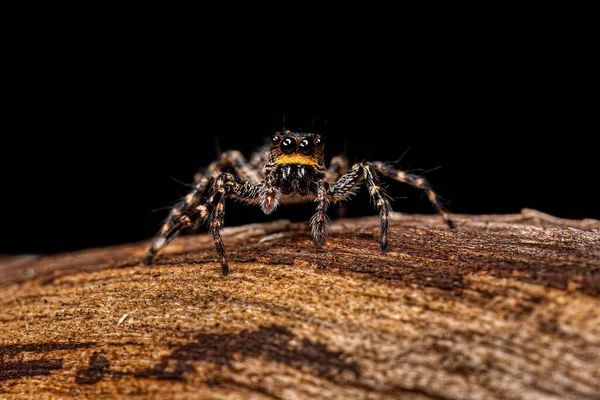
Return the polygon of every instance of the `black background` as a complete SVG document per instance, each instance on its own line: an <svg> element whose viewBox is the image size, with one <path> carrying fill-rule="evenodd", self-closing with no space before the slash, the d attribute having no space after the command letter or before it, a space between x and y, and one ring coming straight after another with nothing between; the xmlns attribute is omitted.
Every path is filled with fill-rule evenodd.
<svg viewBox="0 0 600 400"><path fill-rule="evenodd" d="M195 111L193 119L177 120L171 113L159 114L157 109L136 108L117 118L110 110L78 109L78 119L67 121L66 113L52 116L47 123L62 127L63 133L55 133L34 143L24 140L18 145L29 148L27 158L12 161L5 198L3 253L50 253L146 239L156 232L170 204L185 194L196 170L216 157L217 149L239 149L247 154L282 124L282 112L241 112L232 110L222 114L204 114L202 110ZM600 218L595 192L597 150L591 142L591 134L573 109L560 103L547 108L519 101L509 104L478 104L474 102L442 108L420 107L325 114L285 112L287 128L319 131L325 135L330 156L344 151L351 160L396 160L404 154L398 165L403 169L425 174L451 211L457 213L518 213L522 207L534 208L557 216L569 218ZM227 225L234 225L277 218L308 219L313 211L314 205L282 206L274 215L264 216L258 208L228 202ZM394 210L411 213L430 213L431 209L425 196L418 190L386 180L390 195L395 198ZM349 205L349 216L375 214L364 189Z"/></svg>
<svg viewBox="0 0 600 400"><path fill-rule="evenodd" d="M272 86L254 76L216 75L196 71L196 63L181 71L184 62L165 68L142 62L102 64L100 59L87 60L67 69L30 66L20 73L6 111L2 158L2 236L0 254L51 253L142 240L153 236L171 205L188 191L184 183L191 183L195 172L215 159L218 149L239 149L247 155L282 125L284 113L288 129L320 132L325 136L329 156L343 152L352 160L396 160L404 154L398 165L401 169L425 174L451 212L472 214L491 213L517 213L526 206L564 218L600 218L596 189L598 185L598 116L591 79L595 72L573 56L568 64L556 62L555 54L527 56L525 51L499 59L492 52L487 57L413 60L408 65L389 65L385 71L333 75L319 83L304 79L302 73L280 77ZM226 222L228 226L280 218L309 219L315 205L283 206L272 216L264 216L258 208L228 202ZM426 214L432 211L425 196L416 189L387 180L395 211ZM375 214L364 189L349 203L348 216Z"/></svg>

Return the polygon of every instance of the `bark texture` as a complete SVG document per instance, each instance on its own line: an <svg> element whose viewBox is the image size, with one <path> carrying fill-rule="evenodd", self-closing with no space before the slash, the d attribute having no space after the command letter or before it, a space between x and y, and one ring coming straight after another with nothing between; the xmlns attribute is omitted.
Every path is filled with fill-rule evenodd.
<svg viewBox="0 0 600 400"><path fill-rule="evenodd" d="M228 277L221 276L211 238L204 234L179 237L149 268L139 264L148 242L54 256L6 258L0 261L0 398L37 398L50 397L111 398L135 395L146 398L245 398L572 399L600 399L600 221L565 221L531 210L525 210L519 215L487 216L455 216L458 230L446 229L436 216L395 216L391 224L389 254L380 253L378 241L378 217L334 221L333 232L325 248L314 248L307 224L284 221L225 229L224 235L232 271Z"/></svg>

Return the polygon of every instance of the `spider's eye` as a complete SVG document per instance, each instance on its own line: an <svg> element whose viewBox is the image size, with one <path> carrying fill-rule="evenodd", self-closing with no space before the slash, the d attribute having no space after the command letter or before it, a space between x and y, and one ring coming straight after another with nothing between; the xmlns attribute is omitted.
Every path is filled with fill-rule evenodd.
<svg viewBox="0 0 600 400"><path fill-rule="evenodd" d="M318 146L322 145L323 144L323 140L320 138L316 138L315 140L315 144Z"/></svg>
<svg viewBox="0 0 600 400"><path fill-rule="evenodd" d="M271 138L271 143L274 145L280 144L278 143L281 141L281 137L277 135L275 135Z"/></svg>
<svg viewBox="0 0 600 400"><path fill-rule="evenodd" d="M305 139L300 142L299 147L300 153L307 156L313 154L315 146L315 143L311 140L310 140Z"/></svg>
<svg viewBox="0 0 600 400"><path fill-rule="evenodd" d="M296 141L290 138L286 138L281 142L280 147L281 151L286 154L291 154L295 152L297 148L297 144Z"/></svg>

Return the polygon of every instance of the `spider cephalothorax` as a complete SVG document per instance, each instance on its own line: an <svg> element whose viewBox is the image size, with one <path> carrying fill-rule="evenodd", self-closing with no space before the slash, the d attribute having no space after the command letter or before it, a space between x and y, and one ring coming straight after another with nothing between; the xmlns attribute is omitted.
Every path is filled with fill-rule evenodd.
<svg viewBox="0 0 600 400"><path fill-rule="evenodd" d="M315 183L323 180L326 171L324 162L323 141L319 135L294 133L287 131L282 133L275 134L271 139L269 155L269 160L266 166L266 171L271 173L274 178L273 186L278 187L281 195L309 196L315 190ZM268 213L273 210L263 210Z"/></svg>
<svg viewBox="0 0 600 400"><path fill-rule="evenodd" d="M224 152L219 160L211 164L205 173L197 175L193 189L184 200L173 208L143 262L150 264L158 252L177 236L184 228L196 228L207 219L221 263L223 275L227 275L229 271L220 231L223 226L226 197L232 197L250 204L259 203L264 213L270 214L282 203L295 203L308 200L316 201L317 209L310 222L314 242L320 246L324 245L329 235L329 220L326 214L330 204L348 200L362 182L366 182L370 195L379 211L381 220L380 239L382 252L388 252L387 236L389 215L391 211L390 200L378 183L378 174L406 183L426 191L429 200L448 225L453 228L454 224L442 207L437 196L423 177L398 170L388 163L365 161L355 164L349 170L347 160L342 156L333 157L328 169L324 164L324 141L319 134L284 131L273 135L267 145L251 157L249 163L239 151ZM229 167L236 173L222 172Z"/></svg>

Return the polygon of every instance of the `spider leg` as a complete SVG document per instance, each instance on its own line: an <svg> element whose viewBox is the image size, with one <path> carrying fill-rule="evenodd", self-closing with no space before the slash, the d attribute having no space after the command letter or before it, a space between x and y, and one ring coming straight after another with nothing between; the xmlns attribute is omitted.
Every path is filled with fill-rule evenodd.
<svg viewBox="0 0 600 400"><path fill-rule="evenodd" d="M389 215L392 210L390 203L390 200L384 189L378 184L378 178L372 167L368 164L365 163L362 168L364 176L367 182L368 189L372 199L379 210L380 214L380 240L382 252L387 253L389 249L387 240L389 221Z"/></svg>
<svg viewBox="0 0 600 400"><path fill-rule="evenodd" d="M228 151L223 153L221 161L224 163L228 162L229 165L234 168L237 175L244 180L254 183L258 183L262 181L263 175L260 166L253 163L249 163L243 155L238 151ZM250 158L253 162L256 157L256 154L262 155L262 152L258 152Z"/></svg>
<svg viewBox="0 0 600 400"><path fill-rule="evenodd" d="M227 275L229 271L228 265L225 256L225 248L220 233L224 223L225 201L226 197L234 197L244 201L251 202L259 197L264 188L265 184L246 181L229 173L222 173L216 179L210 194L205 204L184 211L180 217L175 219L171 228L157 237L144 260L144 264L150 264L158 252L163 248L179 234L182 229L196 227L205 220L209 218L209 229L212 235L221 263L223 275Z"/></svg>
<svg viewBox="0 0 600 400"><path fill-rule="evenodd" d="M225 199L228 197L233 197L246 202L252 202L260 197L265 188L265 184L246 181L228 173L222 173L216 180L212 190L212 193L207 202L213 205L213 210L210 216L209 227L221 264L223 275L228 275L229 269L225 254L225 248L219 231L223 228L225 213Z"/></svg>
<svg viewBox="0 0 600 400"><path fill-rule="evenodd" d="M194 208L190 208L181 212L178 216L173 218L167 227L168 229L163 229L153 242L142 262L146 265L151 264L153 260L160 250L167 246L170 242L176 238L183 229L197 227L208 217L212 208L211 202L204 205L200 205Z"/></svg>
<svg viewBox="0 0 600 400"><path fill-rule="evenodd" d="M406 183L414 187L421 189L425 191L429 200L434 208L437 212L451 229L455 229L455 225L447 212L442 205L437 195L433 190L431 186L424 177L398 170L382 162L373 162L369 164L383 175L400 182Z"/></svg>
<svg viewBox="0 0 600 400"><path fill-rule="evenodd" d="M379 210L380 216L380 240L382 252L388 252L387 236L389 223L389 215L392 210L389 198L382 187L378 183L378 178L371 164L366 162L354 164L348 173L340 177L330 190L330 195L334 202L339 202L349 199L354 193L361 181L365 180L372 199Z"/></svg>
<svg viewBox="0 0 600 400"><path fill-rule="evenodd" d="M244 179L257 183L261 181L261 173L248 163L243 155L238 151L227 151L222 154L220 159L209 166L205 173L200 173L196 174L193 188L180 203L174 206L162 227L160 233L163 234L172 229L177 222L177 218L183 214L184 210L195 207L199 205L210 183L223 172L223 168L232 167L238 175Z"/></svg>
<svg viewBox="0 0 600 400"><path fill-rule="evenodd" d="M150 264L158 251L164 247L178 235L183 228L196 228L207 218L198 216L204 214L196 209L203 207L199 206L206 191L209 185L222 173L224 168L230 167L234 169L237 174L244 179L258 184L262 178L262 173L247 162L243 155L238 151L227 151L222 154L220 159L209 166L205 173L200 173L196 174L193 188L185 197L182 201L173 207L168 216L151 247L144 261L145 264ZM191 225L187 222L188 217L193 222Z"/></svg>
<svg viewBox="0 0 600 400"><path fill-rule="evenodd" d="M348 172L349 168L349 163L346 157L342 155L339 155L332 158L329 167L325 173L325 181L331 184L337 181L340 177ZM340 203L337 207L337 217L343 218L347 213L347 203Z"/></svg>
<svg viewBox="0 0 600 400"><path fill-rule="evenodd" d="M317 211L311 219L310 224L314 243L320 246L324 245L330 233L330 228L329 219L326 213L329 207L330 201L329 193L325 184L319 184L316 192L317 194Z"/></svg>

